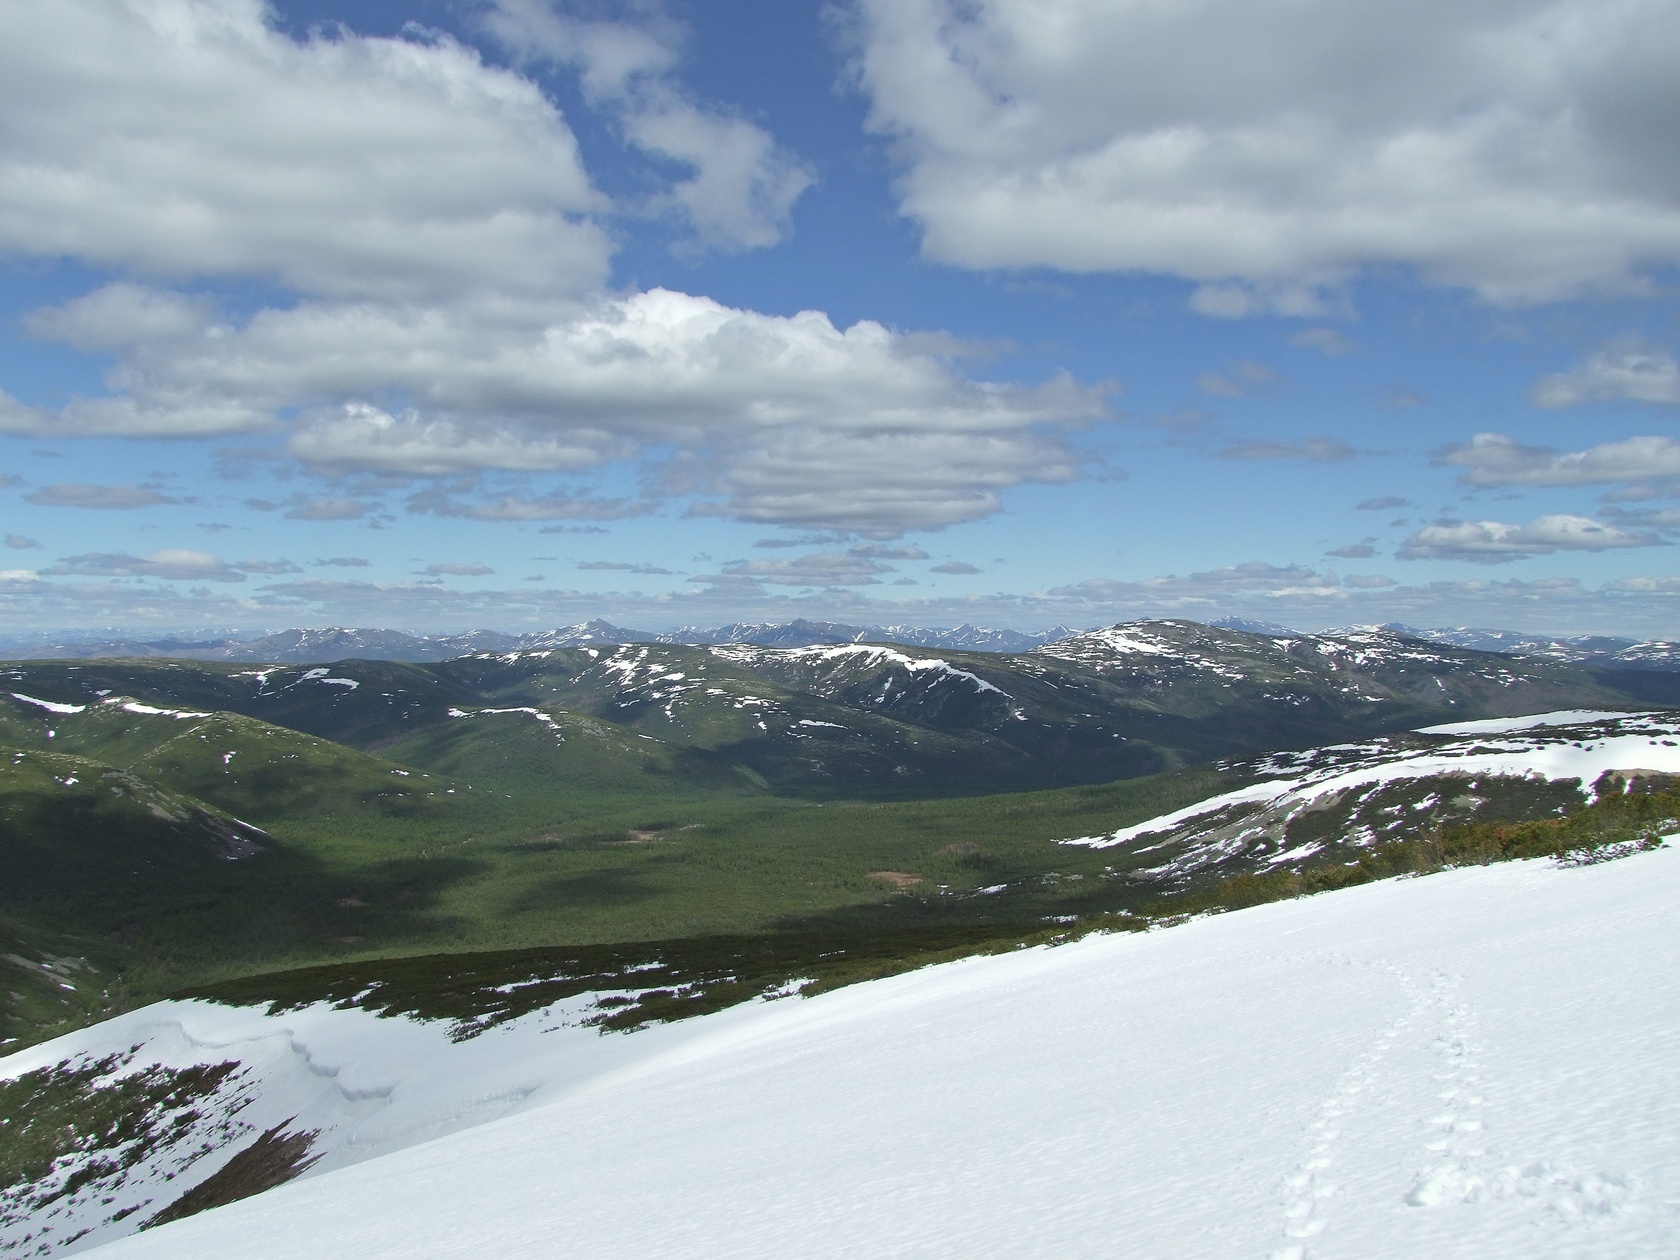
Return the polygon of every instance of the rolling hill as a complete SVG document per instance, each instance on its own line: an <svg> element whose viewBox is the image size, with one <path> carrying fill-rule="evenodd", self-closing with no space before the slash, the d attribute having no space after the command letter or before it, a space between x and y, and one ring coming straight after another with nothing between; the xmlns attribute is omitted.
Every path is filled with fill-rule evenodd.
<svg viewBox="0 0 1680 1260"><path fill-rule="evenodd" d="M1226 757L1362 737L1458 717L1483 718L1567 708L1635 707L1651 698L1579 666L1430 644L1385 631L1288 638L1168 621L1137 623L1076 635L1017 654L948 652L889 645L857 644L773 648L750 644L695 646L646 643L473 653L435 664L348 660L330 667L250 667L182 662L16 662L0 670L0 684L50 703L93 706L118 695L152 707L233 712L373 752L396 748L431 770L424 758L460 742L437 732L490 709L537 710L588 717L699 755L688 760L688 777L710 773L719 790L738 791L743 780L773 791L826 798L932 797L1100 782Z"/></svg>

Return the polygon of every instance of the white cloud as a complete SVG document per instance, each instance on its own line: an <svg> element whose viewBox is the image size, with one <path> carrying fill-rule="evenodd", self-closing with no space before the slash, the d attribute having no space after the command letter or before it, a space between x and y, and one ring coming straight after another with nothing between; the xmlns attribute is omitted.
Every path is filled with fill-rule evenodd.
<svg viewBox="0 0 1680 1260"><path fill-rule="evenodd" d="M1604 591L1634 595L1659 595L1680 596L1680 578L1670 576L1663 577L1636 576L1612 580L1604 585Z"/></svg>
<svg viewBox="0 0 1680 1260"><path fill-rule="evenodd" d="M1183 576L1173 574L1138 580L1090 579L1073 585L1051 588L1049 596L1125 606L1148 606L1193 617L1201 615L1197 610L1210 611L1233 599L1252 598L1273 599L1304 596L1332 598L1341 594L1338 578L1299 565L1277 566L1262 561L1253 561Z"/></svg>
<svg viewBox="0 0 1680 1260"><path fill-rule="evenodd" d="M40 338L61 341L83 351L127 350L141 344L163 340L172 341L191 337L213 327L214 307L207 299L118 281L56 307L43 308L26 315L25 324L29 331Z"/></svg>
<svg viewBox="0 0 1680 1260"><path fill-rule="evenodd" d="M1370 558L1376 554L1376 548L1372 545L1375 539L1367 538L1358 543L1345 545L1326 552L1327 556L1342 559L1365 559Z"/></svg>
<svg viewBox="0 0 1680 1260"><path fill-rule="evenodd" d="M1680 440L1665 436L1640 436L1593 447L1583 451L1559 453L1549 448L1524 446L1507 435L1480 432L1469 443L1449 448L1440 455L1440 463L1465 469L1461 479L1468 484L1486 487L1516 485L1543 486L1577 486L1640 482L1656 479L1680 477Z"/></svg>
<svg viewBox="0 0 1680 1260"><path fill-rule="evenodd" d="M818 311L771 317L664 289L578 307L407 307L308 303L133 346L116 373L128 393L100 414L118 434L174 433L174 415L228 415L226 431L279 426L283 408L303 408L288 437L291 454L322 468L432 477L479 471L580 471L665 446L687 452L665 480L740 519L890 534L973 519L997 510L1000 490L1029 481L1065 481L1080 471L1057 427L1106 415L1101 393L1061 377L1036 388L971 383L939 357L911 350L900 335L868 320L840 330ZM101 307L97 294L37 320L44 327L77 322L81 306ZM393 413L365 399L406 394L416 404ZM66 428L92 414L85 406L56 422Z"/></svg>
<svg viewBox="0 0 1680 1260"><path fill-rule="evenodd" d="M592 104L613 111L631 145L686 167L694 173L654 200L656 206L677 210L691 223L701 246L725 250L771 246L785 234L793 205L813 181L813 176L764 129L746 119L695 102L671 77L682 39L681 29L669 21L649 20L640 26L582 20L564 15L543 0L497 0L483 21L499 42L527 60L546 60L580 69L583 91Z"/></svg>
<svg viewBox="0 0 1680 1260"><path fill-rule="evenodd" d="M1307 316L1323 304L1322 288L1369 266L1414 266L1428 282L1465 287L1496 303L1548 301L1590 291L1637 289L1646 270L1680 260L1680 176L1667 156L1680 58L1673 5L1572 0L1438 0L1400 8L1374 0L1308 0L1283 6L1224 0L1166 6L1075 0L855 0L856 75L870 102L870 125L896 139L904 169L901 210L921 223L928 256L972 268L1047 266L1073 271L1149 271L1201 281L1194 306L1227 317L1268 309Z"/></svg>
<svg viewBox="0 0 1680 1260"><path fill-rule="evenodd" d="M303 572L296 564L287 559L269 560L258 558L248 558L234 563L233 567L247 574L276 575Z"/></svg>
<svg viewBox="0 0 1680 1260"><path fill-rule="evenodd" d="M298 42L267 26L256 0L70 0L48 7L0 0L7 36L0 58L0 252L71 259L128 277L29 317L33 333L111 357L106 396L74 398L54 415L0 397L0 428L16 433L172 437L276 433L293 457L329 475L360 471L413 480L488 473L575 473L616 462L641 462L648 495L698 497L697 509L762 522L890 535L972 519L999 509L1001 491L1027 481L1065 481L1081 471L1062 430L1107 415L1101 391L1059 378L1036 388L972 382L923 339L864 321L839 330L819 311L772 317L661 289L623 297L600 290L609 247L588 216L609 207L590 187L569 128L532 82L441 36L368 39L336 28ZM755 125L692 102L670 77L681 35L650 17L642 27L563 20L533 0L507 0L490 20L527 24L512 43L579 69L586 97L615 112L629 138L696 167L673 191L703 239L734 248L773 240L806 177ZM647 512L652 500L630 504L518 487L496 500L422 494L416 509L513 521ZM293 292L251 312L231 312L190 286L224 276L280 284ZM330 495L302 514L334 513Z"/></svg>
<svg viewBox="0 0 1680 1260"><path fill-rule="evenodd" d="M1253 461L1278 459L1308 462L1339 462L1353 459L1358 452L1342 440L1326 437L1311 437L1300 441L1257 440L1236 444L1218 452L1221 459L1240 461Z"/></svg>
<svg viewBox="0 0 1680 1260"><path fill-rule="evenodd" d="M1605 550L1660 545L1660 539L1649 533L1628 530L1571 514L1550 514L1522 526L1496 521L1442 521L1420 529L1401 543L1394 554L1401 559L1458 559L1484 563L1502 563L1521 558L1567 551L1601 552Z"/></svg>
<svg viewBox="0 0 1680 1260"><path fill-rule="evenodd" d="M586 216L605 207L581 166L570 128L531 81L484 64L476 52L445 37L375 39L340 31L297 42L267 26L259 0L4 0L0 5L0 117L0 251L71 258L148 277L258 276L308 293L388 298L484 291L550 296L591 290L604 277L609 244Z"/></svg>
<svg viewBox="0 0 1680 1260"><path fill-rule="evenodd" d="M530 470L577 470L604 462L618 445L609 434L596 430L570 435L572 439L546 436L515 425L497 422L494 416L426 416L411 408L395 416L367 403L348 402L335 409L317 411L293 431L289 445L291 452L307 462L325 468L369 469L418 476L436 476L487 469Z"/></svg>
<svg viewBox="0 0 1680 1260"><path fill-rule="evenodd" d="M300 497L284 514L285 518L309 521L337 521L361 519L377 506L357 499L332 496L318 497Z"/></svg>
<svg viewBox="0 0 1680 1260"><path fill-rule="evenodd" d="M246 574L214 554L190 549L162 549L141 557L120 553L91 553L67 557L57 565L40 571L45 576L103 576L155 578L188 581L244 582Z"/></svg>
<svg viewBox="0 0 1680 1260"><path fill-rule="evenodd" d="M435 563L427 566L423 573L428 576L480 576L492 574L496 571L492 567L479 563Z"/></svg>
<svg viewBox="0 0 1680 1260"><path fill-rule="evenodd" d="M603 571L624 572L642 575L663 576L675 576L674 571L655 565L640 563L605 561L578 561L575 566L580 571Z"/></svg>
<svg viewBox="0 0 1680 1260"><path fill-rule="evenodd" d="M1550 409L1566 408L1599 401L1624 401L1671 405L1680 404L1680 366L1671 355L1649 350L1629 349L1596 353L1575 368L1542 378L1533 389L1532 398L1537 406Z"/></svg>
<svg viewBox="0 0 1680 1260"><path fill-rule="evenodd" d="M23 405L4 391L0 389L0 433L24 434L37 432L47 419L46 413L41 409Z"/></svg>
<svg viewBox="0 0 1680 1260"><path fill-rule="evenodd" d="M43 487L24 496L26 501L39 506L70 507L101 510L132 510L155 505L178 502L151 489L127 485L111 486L81 483L60 483Z"/></svg>
<svg viewBox="0 0 1680 1260"><path fill-rule="evenodd" d="M438 632L488 627L510 630L542 629L602 617L616 624L654 630L741 620L784 621L797 617L864 624L953 625L965 622L1038 629L1057 624L1090 626L1139 617L1179 616L1207 620L1230 615L1311 627L1398 620L1419 625L1487 625L1549 633L1597 633L1672 637L1675 599L1680 598L1680 579L1663 575L1628 576L1606 582L1595 590L1570 577L1522 581L1458 580L1406 586L1380 575L1337 576L1304 568L1251 562L1216 571L1125 580L1101 578L1028 595L954 595L888 600L843 585L792 594L790 584L763 584L749 577L707 583L697 591L607 592L521 584L511 590L439 583L299 580L252 587L227 584L183 586L38 577L30 570L0 572L0 616L10 628L93 629L100 638L112 638L112 627L182 632L206 625L245 626L269 630L301 625L419 625Z"/></svg>
<svg viewBox="0 0 1680 1260"><path fill-rule="evenodd" d="M526 497L506 494L476 501L464 501L441 489L423 490L409 498L407 506L414 513L492 521L616 520L645 515L653 510L653 504L620 498L603 499L584 494L555 493Z"/></svg>
<svg viewBox="0 0 1680 1260"><path fill-rule="evenodd" d="M875 559L850 552L825 552L778 560L747 560L732 562L722 566L722 580L750 578L754 582L799 587L815 587L877 585L879 575L895 572L894 568ZM717 581L702 577L696 581Z"/></svg>

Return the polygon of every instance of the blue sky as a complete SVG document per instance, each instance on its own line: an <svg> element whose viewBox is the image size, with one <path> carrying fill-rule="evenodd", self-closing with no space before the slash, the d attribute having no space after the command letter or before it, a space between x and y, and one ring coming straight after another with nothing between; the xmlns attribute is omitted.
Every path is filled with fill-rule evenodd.
<svg viewBox="0 0 1680 1260"><path fill-rule="evenodd" d="M1680 98L1680 4L1493 1L1415 6L1206 0L1168 10L1082 0L566 3L555 0L257 3L180 0L0 0L0 505L0 607L10 631L184 631L338 624L525 630L601 616L645 628L810 616L887 624L1088 625L1141 616L1252 617L1307 628L1381 620L1676 637L1680 368L1680 171L1671 159Z"/></svg>

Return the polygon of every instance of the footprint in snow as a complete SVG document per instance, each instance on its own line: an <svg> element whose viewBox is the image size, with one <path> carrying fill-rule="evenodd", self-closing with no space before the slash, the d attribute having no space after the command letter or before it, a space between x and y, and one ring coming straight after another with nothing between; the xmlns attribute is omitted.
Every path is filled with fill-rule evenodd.
<svg viewBox="0 0 1680 1260"><path fill-rule="evenodd" d="M1457 980L1440 972L1432 979L1426 1000L1438 1025L1435 1044L1438 1066L1435 1076L1441 1087L1437 1097L1441 1108L1424 1122L1430 1135L1425 1144L1425 1161L1404 1201L1410 1206L1420 1208L1484 1200L1490 1192L1483 1115L1487 1103L1480 1087L1478 1052L1471 1013L1459 997Z"/></svg>
<svg viewBox="0 0 1680 1260"><path fill-rule="evenodd" d="M1414 981L1398 968L1388 968L1412 998L1412 1010L1386 1027L1373 1044L1350 1065L1321 1104L1307 1133L1307 1151L1283 1183L1285 1193L1282 1232L1288 1243L1270 1252L1270 1260L1306 1260L1306 1242L1320 1235L1326 1229L1329 1204L1340 1188L1334 1173L1336 1143L1347 1119L1367 1089L1380 1080L1379 1069L1400 1036L1411 1026L1418 1012L1428 1001Z"/></svg>

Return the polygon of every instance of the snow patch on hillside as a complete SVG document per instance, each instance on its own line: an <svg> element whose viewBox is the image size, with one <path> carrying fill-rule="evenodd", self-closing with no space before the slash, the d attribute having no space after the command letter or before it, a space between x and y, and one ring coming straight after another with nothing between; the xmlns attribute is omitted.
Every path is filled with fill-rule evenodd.
<svg viewBox="0 0 1680 1260"><path fill-rule="evenodd" d="M1008 693L974 673L952 665L947 660L931 657L916 657L889 647L860 644L773 649L729 645L712 647L708 651L722 659L750 665L767 658L779 658L786 661L811 661L825 664L841 662L868 670L880 666L897 667L911 674L933 674L936 681L948 678L964 681L982 692L989 692L1008 697Z"/></svg>
<svg viewBox="0 0 1680 1260"><path fill-rule="evenodd" d="M1673 1053L1680 977L1652 961L1680 952L1680 853L1670 849L1572 870L1545 861L1463 869L1202 919L1169 929L950 964L805 1000L737 1009L631 1038L555 1041L540 1085L494 1121L346 1167L321 1168L276 1191L112 1244L112 1260L297 1260L477 1256L537 1260L561 1254L596 1258L903 1255L1413 1260L1417 1257L1656 1256L1680 1252L1680 1054ZM400 1030L379 1058L343 1064L327 1086L396 1083L374 1117L394 1115L411 1072L465 1103L523 1087L519 1070L446 1057L473 1048L399 1043ZM585 1069L563 1066L591 1045L604 1049Z"/></svg>
<svg viewBox="0 0 1680 1260"><path fill-rule="evenodd" d="M1592 710L1568 710L1517 717L1477 720L1417 728L1417 733L1428 735L1463 735L1508 733L1542 727L1575 725L1585 723L1620 719L1627 716L1624 712Z"/></svg>
<svg viewBox="0 0 1680 1260"><path fill-rule="evenodd" d="M486 708L469 711L451 707L446 711L449 718L466 718L484 716L514 714L527 716L549 727L558 742L564 743L563 728L553 715L534 707L516 707Z"/></svg>
<svg viewBox="0 0 1680 1260"><path fill-rule="evenodd" d="M17 692L11 692L12 698L25 704L40 708L51 713L67 715L80 713L86 710L87 706L55 702L37 698Z"/></svg>
<svg viewBox="0 0 1680 1260"><path fill-rule="evenodd" d="M1184 824L1230 812L1236 807L1258 803L1271 815L1286 815L1350 789L1442 775L1490 775L1579 780L1587 788L1606 771L1638 769L1680 774L1680 713L1600 714L1572 711L1526 718L1455 724L1417 733L1450 733L1457 735L1423 747L1399 748L1386 739L1363 745L1339 745L1300 754L1277 754L1258 763L1266 779L1153 819L1101 835L1067 839L1060 843L1105 848L1172 833Z"/></svg>

